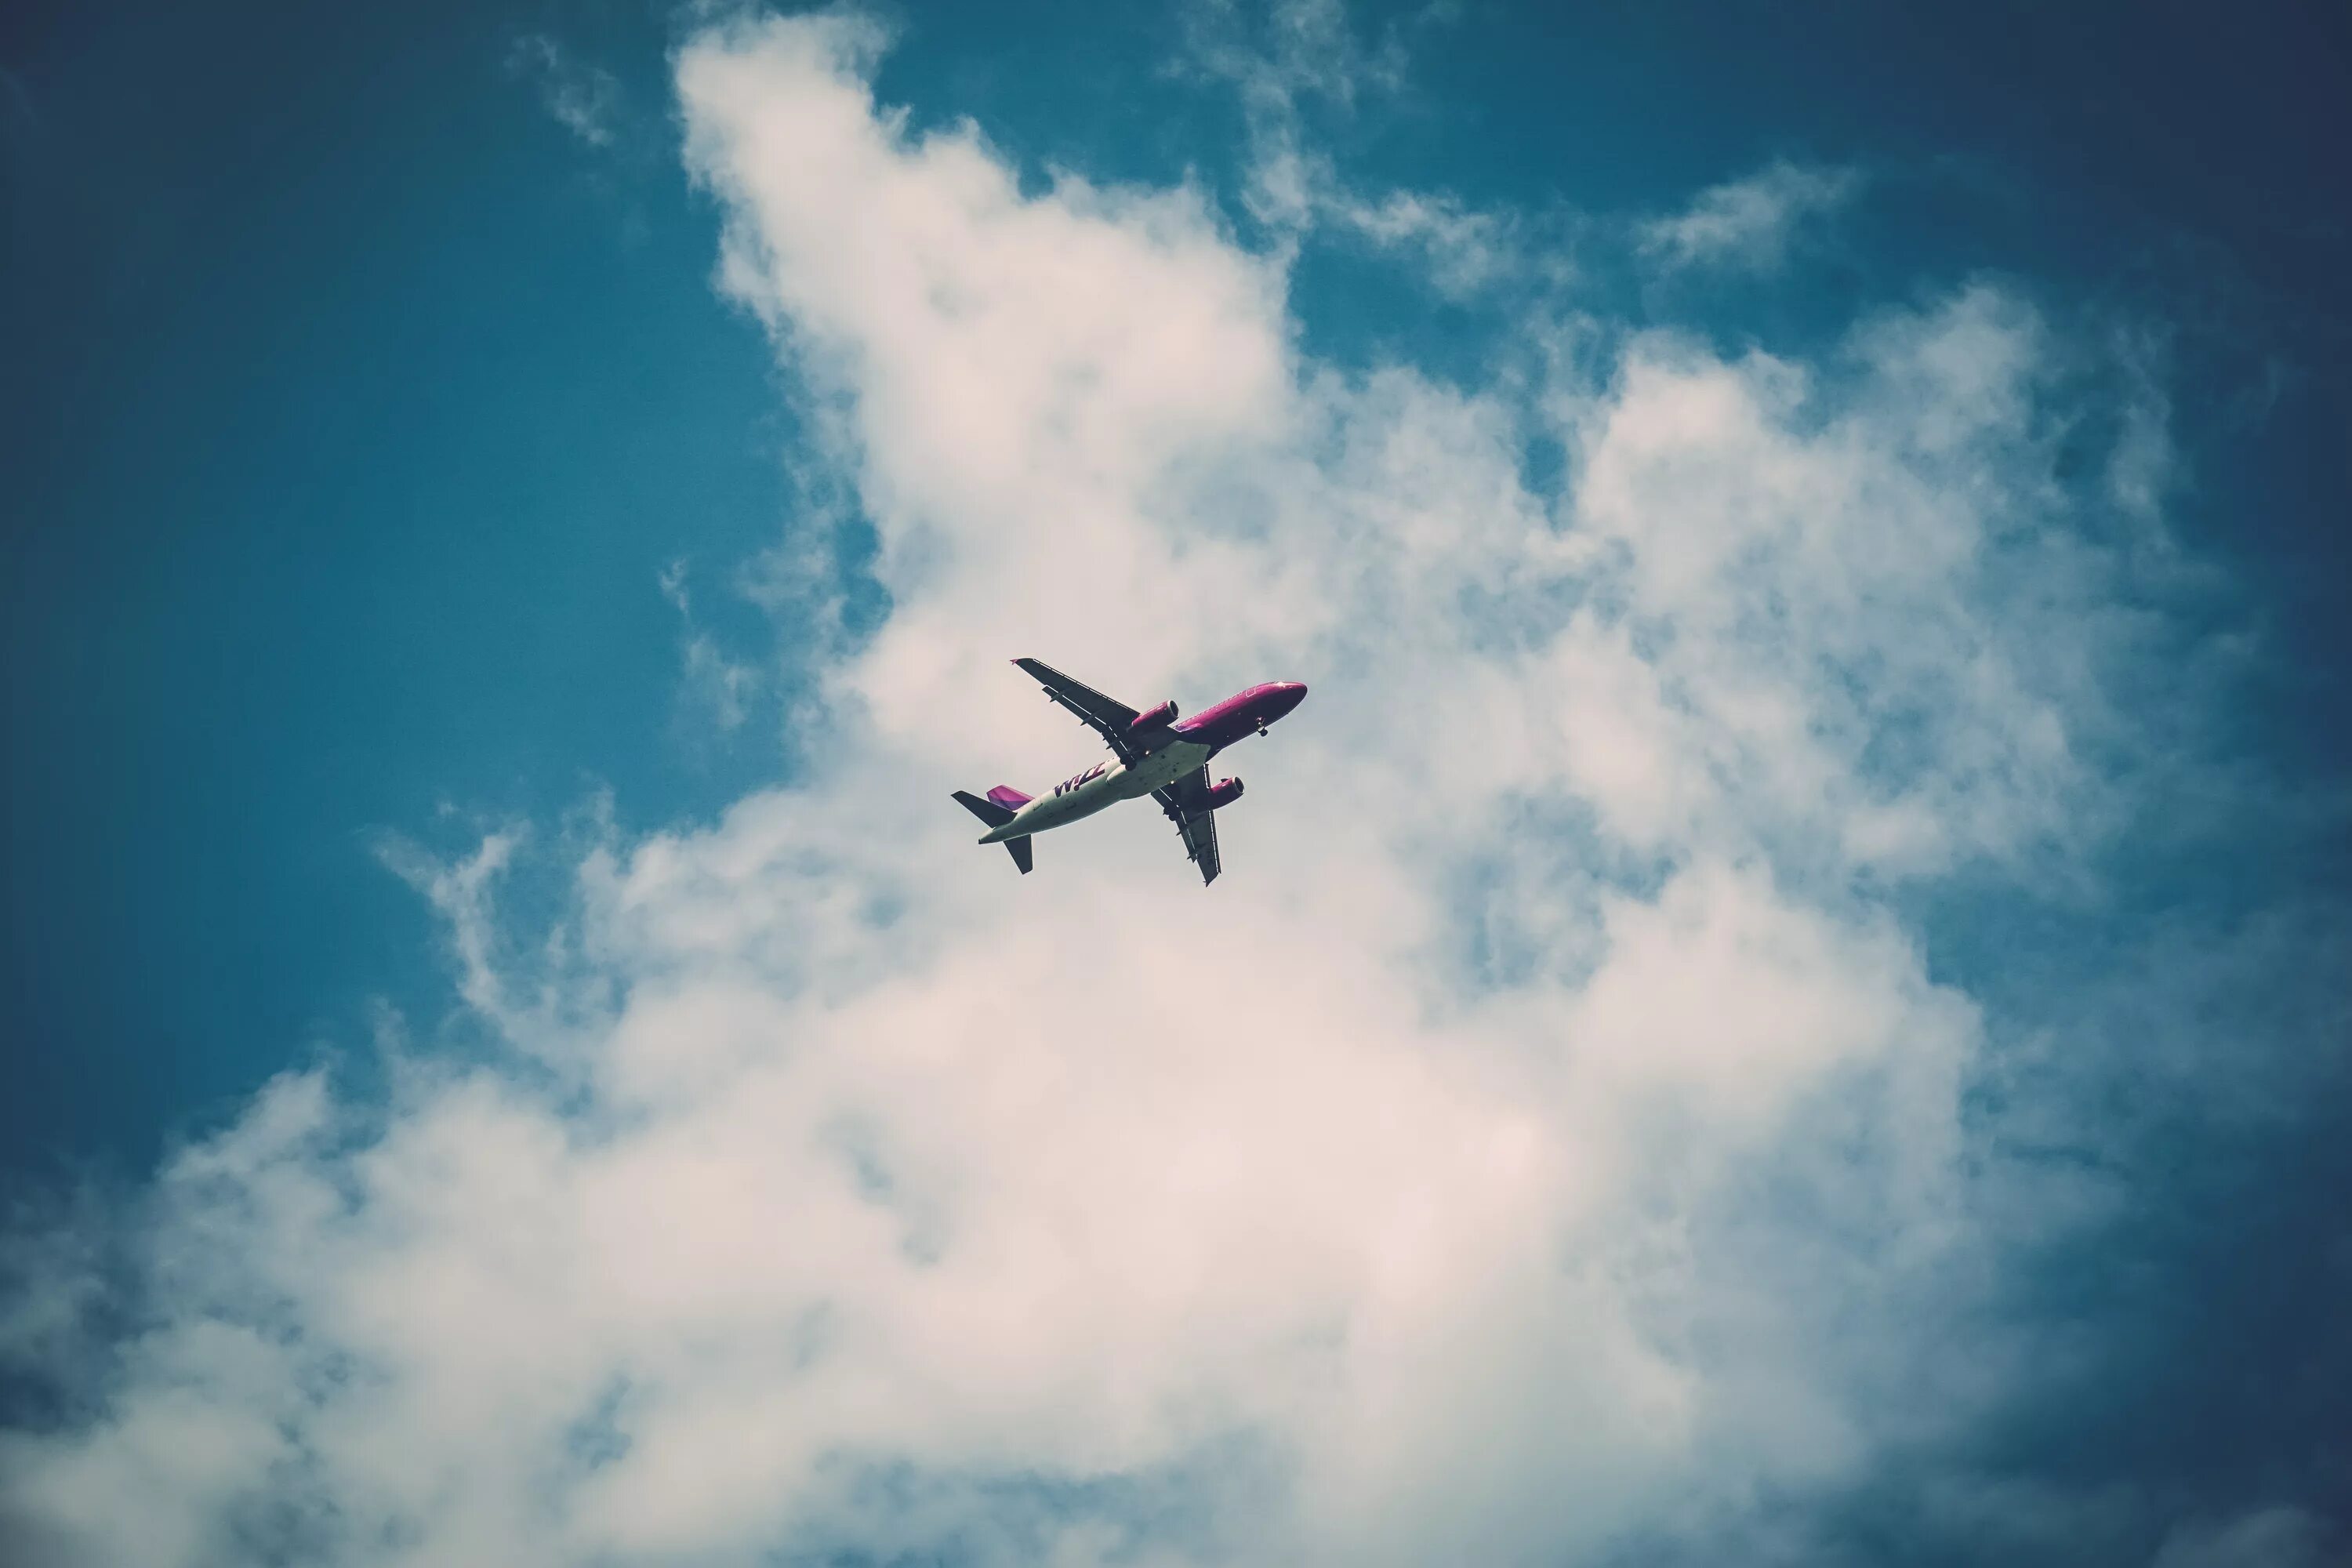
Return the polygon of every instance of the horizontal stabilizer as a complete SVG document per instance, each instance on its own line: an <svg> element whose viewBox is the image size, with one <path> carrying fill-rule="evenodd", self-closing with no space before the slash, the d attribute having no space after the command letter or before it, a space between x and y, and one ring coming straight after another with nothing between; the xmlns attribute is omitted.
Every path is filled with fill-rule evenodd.
<svg viewBox="0 0 2352 1568"><path fill-rule="evenodd" d="M1013 809L994 800L983 798L958 790L951 797L993 830L1010 821L1016 814ZM1033 868L1032 839L1025 835L1003 841L1022 874L1027 875ZM998 786L998 790L990 793L1018 794L1004 786Z"/></svg>
<svg viewBox="0 0 2352 1568"><path fill-rule="evenodd" d="M1013 818L1015 814L1013 808L961 791L955 791L951 797L991 828L1000 826Z"/></svg>

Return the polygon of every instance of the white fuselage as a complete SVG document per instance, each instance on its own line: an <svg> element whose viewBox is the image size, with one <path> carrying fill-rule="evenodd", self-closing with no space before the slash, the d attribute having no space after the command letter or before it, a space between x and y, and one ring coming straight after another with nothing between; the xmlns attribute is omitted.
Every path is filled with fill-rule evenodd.
<svg viewBox="0 0 2352 1568"><path fill-rule="evenodd" d="M1023 805L1010 820L991 830L978 841L984 845L1043 832L1091 816L1119 801L1142 797L1198 770L1212 753L1208 745L1181 739L1131 765L1110 758L1060 784Z"/></svg>

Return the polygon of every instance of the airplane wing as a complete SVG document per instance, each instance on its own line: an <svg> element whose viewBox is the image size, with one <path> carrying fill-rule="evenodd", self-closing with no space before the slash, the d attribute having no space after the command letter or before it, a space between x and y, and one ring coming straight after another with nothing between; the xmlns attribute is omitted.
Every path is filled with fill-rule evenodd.
<svg viewBox="0 0 2352 1568"><path fill-rule="evenodd" d="M1073 713L1101 736L1122 762L1131 762L1147 753L1132 739L1131 724L1138 716L1137 710L1067 677L1035 659L1024 658L1013 661L1042 684L1052 700Z"/></svg>
<svg viewBox="0 0 2352 1568"><path fill-rule="evenodd" d="M1211 786L1205 763L1194 775L1152 793L1154 797L1177 827L1191 859L1201 869L1204 886L1214 881L1222 868L1213 811L1206 804Z"/></svg>

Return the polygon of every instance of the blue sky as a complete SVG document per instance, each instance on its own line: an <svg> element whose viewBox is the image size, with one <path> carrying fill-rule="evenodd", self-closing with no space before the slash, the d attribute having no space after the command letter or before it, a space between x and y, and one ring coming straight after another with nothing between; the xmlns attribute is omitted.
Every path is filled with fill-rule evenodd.
<svg viewBox="0 0 2352 1568"><path fill-rule="evenodd" d="M1322 1561L2324 1563L2352 1531L2346 1024L2347 311L2352 35L2325 8L2025 7L1787 19L1764 8L1339 7L908 7L783 26L633 7L28 7L3 25L8 968L0 1164L11 1189L0 1538L61 1561ZM1025 883L969 854L945 791L1056 777L1087 751L995 661L1025 652L1146 702L1295 676L1317 699L1261 752L1209 908L1144 823L1049 839ZM129 1535L109 1502L163 1498Z"/></svg>

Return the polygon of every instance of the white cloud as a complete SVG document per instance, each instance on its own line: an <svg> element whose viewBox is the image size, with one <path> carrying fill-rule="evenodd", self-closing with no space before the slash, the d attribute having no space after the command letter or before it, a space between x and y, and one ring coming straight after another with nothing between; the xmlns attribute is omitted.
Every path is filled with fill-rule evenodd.
<svg viewBox="0 0 2352 1568"><path fill-rule="evenodd" d="M1761 271L1775 269L1784 262L1794 239L1805 224L1835 212L1857 194L1863 181L1854 170L1797 164L1782 158L1750 175L1704 190L1684 212L1650 220L1639 231L1640 245L1652 256L1670 265L1732 267Z"/></svg>
<svg viewBox="0 0 2352 1568"><path fill-rule="evenodd" d="M1029 198L973 128L911 136L866 86L882 36L836 16L706 31L677 57L690 165L727 212L721 277L814 390L824 446L876 528L890 618L825 677L835 743L800 784L742 800L713 828L595 840L563 861L570 892L543 931L498 903L518 847L501 836L447 868L404 862L448 918L468 1006L518 1049L487 1065L405 1061L380 1119L299 1074L165 1171L129 1247L144 1287L85 1415L5 1439L2 1507L60 1560L749 1563L786 1546L1030 1563L1570 1561L1622 1531L1850 1471L1879 1436L1851 1373L1937 1330L1903 1284L1954 1241L1958 1078L1980 1026L1874 889L2092 832L2098 795L2072 737L2098 725L2105 583L2037 430L2049 328L1990 287L1860 323L1837 358L1813 366L1643 337L1593 383L1459 391L1401 368L1351 379L1298 355L1280 262L1239 247L1200 193L1058 184ZM978 850L944 795L1088 749L1003 660L1032 652L1140 701L1296 676L1316 693L1269 744L1234 759L1259 779L1224 829L1229 874L1206 896L1141 811L1045 839L1032 879ZM1522 483L1527 432L1549 421L1572 455L1561 494ZM1470 921L1521 959L1507 973L1462 960ZM1759 1213L1767 1174L1805 1214Z"/></svg>

